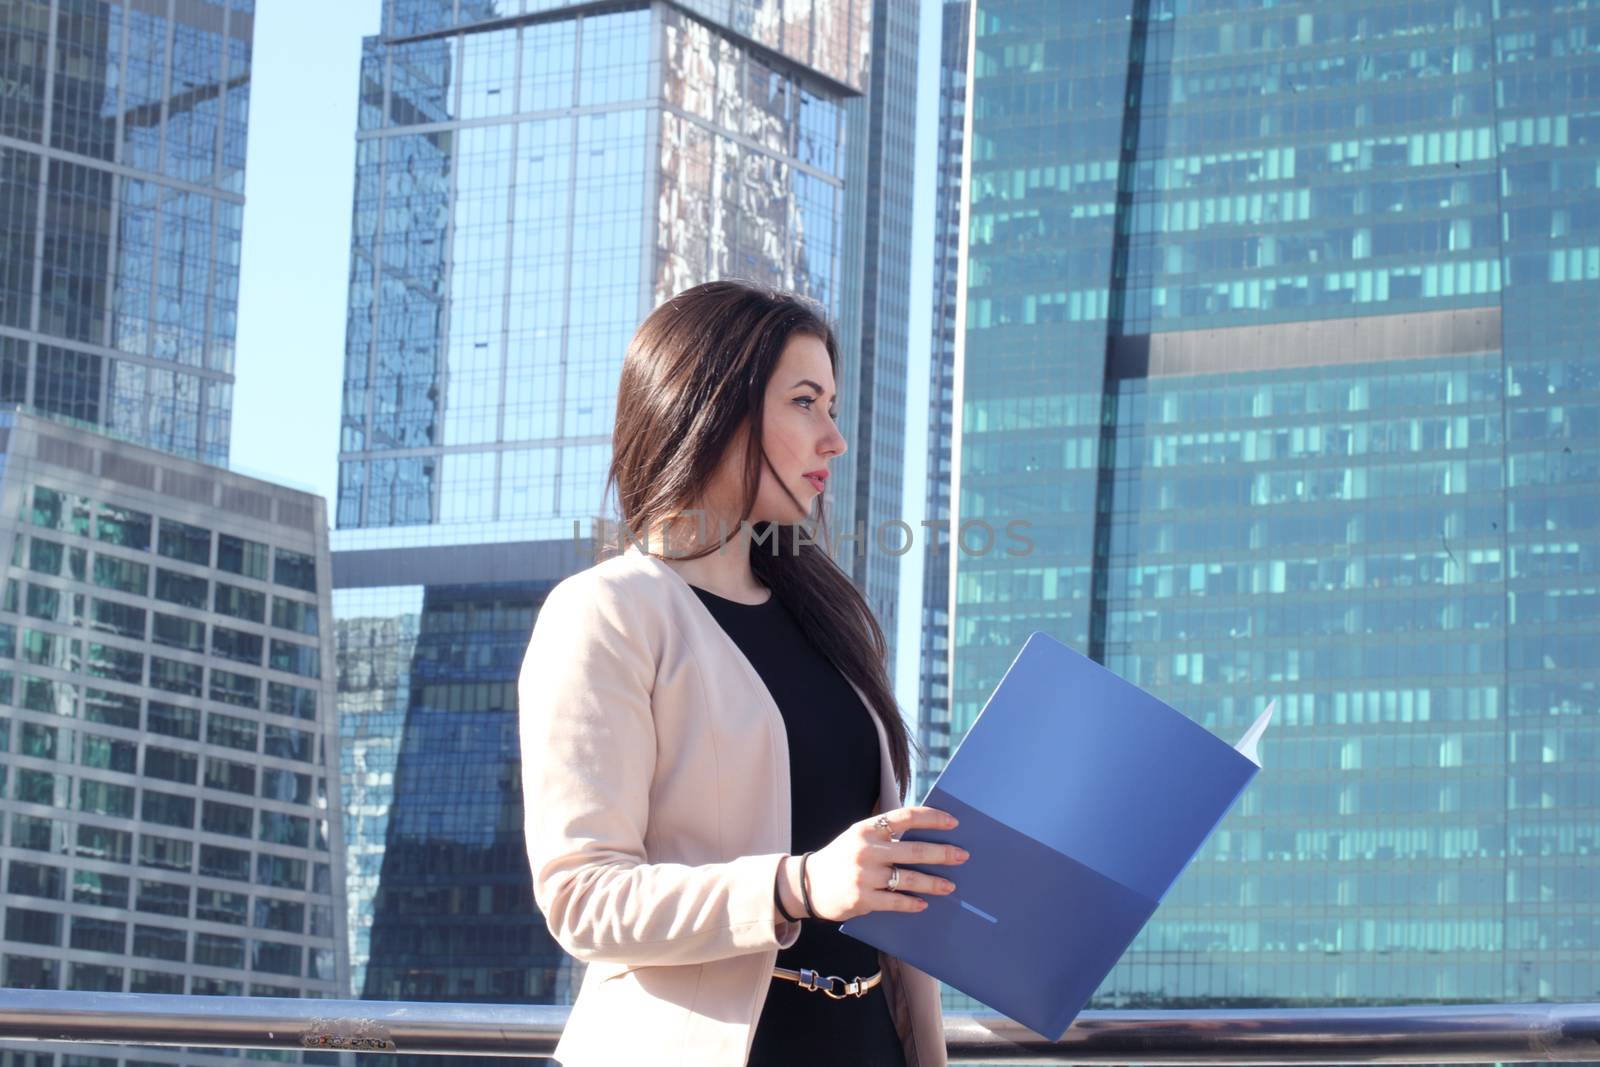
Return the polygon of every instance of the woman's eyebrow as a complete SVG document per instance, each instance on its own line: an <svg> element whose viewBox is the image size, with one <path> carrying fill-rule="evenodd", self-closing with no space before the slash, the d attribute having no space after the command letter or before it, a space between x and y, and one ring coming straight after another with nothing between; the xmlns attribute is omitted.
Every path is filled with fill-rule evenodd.
<svg viewBox="0 0 1600 1067"><path fill-rule="evenodd" d="M824 394L822 387L817 383L809 379L799 379L791 388L797 387L803 385L811 387L819 396Z"/></svg>

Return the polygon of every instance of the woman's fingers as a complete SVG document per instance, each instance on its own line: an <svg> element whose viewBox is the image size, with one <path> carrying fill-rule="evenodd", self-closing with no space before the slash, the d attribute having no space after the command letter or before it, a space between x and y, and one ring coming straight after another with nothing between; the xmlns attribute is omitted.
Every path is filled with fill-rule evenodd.
<svg viewBox="0 0 1600 1067"><path fill-rule="evenodd" d="M900 865L909 864L934 865L958 865L967 861L969 854L958 846L929 842L910 842L900 841L887 845L889 862Z"/></svg>
<svg viewBox="0 0 1600 1067"><path fill-rule="evenodd" d="M887 822L889 833L895 838L912 829L949 829L957 826L957 820L948 813L936 808L921 806L896 808L879 817L875 817L870 823L881 831L881 822Z"/></svg>
<svg viewBox="0 0 1600 1067"><path fill-rule="evenodd" d="M920 912L927 907L926 901L921 897L908 893L879 890L870 894L866 901L868 910L881 911Z"/></svg>
<svg viewBox="0 0 1600 1067"><path fill-rule="evenodd" d="M951 880L935 875L931 875L901 867L896 891L900 893L920 894L940 896L947 895L955 890L955 885Z"/></svg>

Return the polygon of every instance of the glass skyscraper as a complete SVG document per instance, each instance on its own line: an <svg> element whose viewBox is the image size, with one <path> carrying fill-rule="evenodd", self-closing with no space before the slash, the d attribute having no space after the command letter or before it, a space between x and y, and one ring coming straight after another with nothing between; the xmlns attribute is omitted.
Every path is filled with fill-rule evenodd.
<svg viewBox="0 0 1600 1067"><path fill-rule="evenodd" d="M843 418L892 407L906 342L895 321L908 251L910 191L891 180L868 189L869 145L898 156L910 104L893 99L870 111L872 0L638 2L602 5L388 0L380 34L364 42L334 573L334 605L347 807L354 993L371 998L566 1001L576 976L534 909L525 854L516 735L515 678L537 608L556 581L590 564L622 358L634 328L659 301L701 281L734 276L798 291L817 300L840 325ZM829 508L852 517L862 511L853 467L836 480ZM866 239L875 242L878 292L868 301L863 281ZM884 442L871 459L898 467L897 442ZM885 202L868 223L870 198Z"/></svg>
<svg viewBox="0 0 1600 1067"><path fill-rule="evenodd" d="M865 595L884 632L892 681L897 627L901 556L916 546L915 533L908 537L889 524L906 521L901 512L905 460L910 282L913 211L919 19L917 0L874 0L872 18L871 79L867 98L851 103L851 142L866 145L853 156L854 182L865 189L859 355L853 367L848 360L837 376L839 391L853 398L840 409L850 449L838 464L855 479L852 505L845 514L829 518L837 533L860 530L862 536L834 553Z"/></svg>
<svg viewBox="0 0 1600 1067"><path fill-rule="evenodd" d="M100 0L20 0L0 6L0 402L20 403L103 427L120 437L214 464L227 462L230 431L254 0L157 0L125 3Z"/></svg>
<svg viewBox="0 0 1600 1067"><path fill-rule="evenodd" d="M1257 3L1228 0L975 0L964 293L956 384L955 509L971 552L954 552L952 729L958 739L1030 630L1049 631L1232 740L1270 698L1280 700L1262 774L1098 994L1101 1006L1594 998L1600 990L1600 886L1594 875L1600 794L1600 242L1600 7L1561 0ZM1031 522L1024 556L982 550L984 533L1017 518Z"/></svg>
<svg viewBox="0 0 1600 1067"><path fill-rule="evenodd" d="M928 459L924 521L941 525L929 531L922 546L924 564L920 624L921 646L918 685L918 741L924 752L918 768L919 786L911 791L919 799L933 782L928 770L942 767L952 751L949 690L950 497L954 427L953 408L959 273L962 176L971 0L942 0L934 216L930 354L931 379L927 423Z"/></svg>

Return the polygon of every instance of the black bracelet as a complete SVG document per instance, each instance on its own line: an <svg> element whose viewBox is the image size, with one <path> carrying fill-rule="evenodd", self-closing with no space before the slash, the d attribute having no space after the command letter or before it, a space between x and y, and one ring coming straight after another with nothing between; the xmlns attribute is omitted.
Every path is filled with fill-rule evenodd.
<svg viewBox="0 0 1600 1067"><path fill-rule="evenodd" d="M800 877L803 903L809 918L818 919L821 918L816 912L812 903L809 888L807 869L807 862L812 852L808 851L802 855L800 865Z"/></svg>
<svg viewBox="0 0 1600 1067"><path fill-rule="evenodd" d="M778 879L775 878L774 885L774 901L778 911L786 921L792 923L799 922L800 920L789 914L783 904L779 888ZM782 866L780 862L779 874L781 875L782 871Z"/></svg>

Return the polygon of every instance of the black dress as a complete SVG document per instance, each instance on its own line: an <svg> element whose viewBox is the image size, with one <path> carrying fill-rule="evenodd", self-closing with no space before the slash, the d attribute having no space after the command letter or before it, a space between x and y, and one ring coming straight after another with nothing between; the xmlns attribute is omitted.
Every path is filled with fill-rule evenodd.
<svg viewBox="0 0 1600 1067"><path fill-rule="evenodd" d="M871 715L839 670L818 651L774 595L760 605L746 605L691 587L761 676L784 719L790 753L792 856L820 849L851 824L872 815L880 790L879 746ZM882 984L863 997L835 1000L785 980L773 978L751 1047L749 1067L805 1067L846 1062L864 1067L904 1067L903 1049L892 1022ZM871 976L881 968L876 949L839 932L839 923L807 919L795 944L778 952L776 965L793 969L808 968L847 979Z"/></svg>

